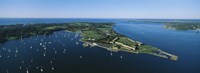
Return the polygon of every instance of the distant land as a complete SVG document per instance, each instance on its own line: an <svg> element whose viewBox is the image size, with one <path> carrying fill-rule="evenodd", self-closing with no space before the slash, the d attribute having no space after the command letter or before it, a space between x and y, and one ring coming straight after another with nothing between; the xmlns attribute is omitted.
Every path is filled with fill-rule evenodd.
<svg viewBox="0 0 200 73"><path fill-rule="evenodd" d="M196 30L200 29L200 20L198 19L138 19L134 20L129 20L126 22L139 22L154 23L160 23L165 24L165 28L171 29L182 30Z"/></svg>
<svg viewBox="0 0 200 73"><path fill-rule="evenodd" d="M200 29L200 22L170 22L166 23L163 24L166 24L166 28L171 29L171 28L175 28L177 30L196 30Z"/></svg>

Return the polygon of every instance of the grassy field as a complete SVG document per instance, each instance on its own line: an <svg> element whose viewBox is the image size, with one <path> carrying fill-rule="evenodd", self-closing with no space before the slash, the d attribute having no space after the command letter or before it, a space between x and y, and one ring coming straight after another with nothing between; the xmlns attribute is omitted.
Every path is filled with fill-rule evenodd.
<svg viewBox="0 0 200 73"><path fill-rule="evenodd" d="M99 30L103 32L106 32L112 30L112 28L96 28Z"/></svg>
<svg viewBox="0 0 200 73"><path fill-rule="evenodd" d="M82 31L82 33L85 38L89 38L94 39L102 37L101 36L101 35L94 31L90 30L91 31Z"/></svg>
<svg viewBox="0 0 200 73"><path fill-rule="evenodd" d="M134 47L137 43L132 41L129 39L125 37L120 37L119 40L116 41L119 42L131 47Z"/></svg>
<svg viewBox="0 0 200 73"><path fill-rule="evenodd" d="M66 27L58 26L49 26L51 27L47 27L42 30L51 30L60 29L64 29Z"/></svg>
<svg viewBox="0 0 200 73"><path fill-rule="evenodd" d="M152 46L146 45L141 45L139 48L141 49L136 50L140 53L152 53L156 51L157 49L158 51L158 49Z"/></svg>

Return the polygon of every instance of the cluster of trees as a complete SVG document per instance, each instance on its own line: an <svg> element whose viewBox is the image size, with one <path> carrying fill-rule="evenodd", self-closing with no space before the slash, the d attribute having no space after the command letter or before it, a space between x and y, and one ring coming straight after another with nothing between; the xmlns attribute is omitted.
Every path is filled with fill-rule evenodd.
<svg viewBox="0 0 200 73"><path fill-rule="evenodd" d="M79 23L45 23L29 24L24 24L8 25L1 25L0 28L0 43L5 42L9 40L17 39L21 38L28 37L36 35L45 35L43 34L47 35L51 34L56 31L65 30L73 31L82 30L90 30L95 28L98 27L112 26L112 24L108 23L91 23L81 22Z"/></svg>
<svg viewBox="0 0 200 73"><path fill-rule="evenodd" d="M106 33L102 31L98 30L97 30L100 35L102 35L102 38L96 39L95 42L104 43L110 43L110 41L111 41L117 37L124 37L124 35L118 34L116 31L112 30L108 30L110 31Z"/></svg>
<svg viewBox="0 0 200 73"><path fill-rule="evenodd" d="M175 28L177 30L193 30L200 29L200 23L198 22L169 22L171 23L166 23L167 25L166 24L167 28Z"/></svg>
<svg viewBox="0 0 200 73"><path fill-rule="evenodd" d="M87 22L78 22L74 23L69 23L69 25L67 25L67 29L71 31L77 31L78 30L83 31L92 30L96 30L98 28L104 28L111 27L115 24L111 23L95 23L89 22L91 23Z"/></svg>

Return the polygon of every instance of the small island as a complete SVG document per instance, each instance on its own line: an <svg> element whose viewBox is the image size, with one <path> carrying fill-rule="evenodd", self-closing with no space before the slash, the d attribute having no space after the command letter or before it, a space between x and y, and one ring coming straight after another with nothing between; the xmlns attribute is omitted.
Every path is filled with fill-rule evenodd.
<svg viewBox="0 0 200 73"><path fill-rule="evenodd" d="M178 58L178 57L174 55L163 51L153 46L147 45L141 42L132 40L124 35L122 35L116 32L112 27L116 26L115 25L114 23L101 23L83 22L76 22L72 23L44 23L30 24L26 24L8 25L1 25L0 28L0 42L2 43L6 42L10 40L15 40L28 37L39 35L49 35L53 33L54 32L64 30L71 32L80 33L82 37L80 40L80 41L84 42L83 46L86 47L90 46L92 47L96 46L104 48L110 51L116 52L121 51L132 53L140 54L148 54L156 56L163 58L167 58L171 60L177 60Z"/></svg>

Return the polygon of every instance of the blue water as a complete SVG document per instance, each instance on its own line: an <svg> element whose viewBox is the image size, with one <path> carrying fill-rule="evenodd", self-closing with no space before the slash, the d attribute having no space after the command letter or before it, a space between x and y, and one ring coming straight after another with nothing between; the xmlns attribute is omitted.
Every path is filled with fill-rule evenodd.
<svg viewBox="0 0 200 73"><path fill-rule="evenodd" d="M25 73L29 70L29 73L78 73L76 72L89 73L199 73L200 65L200 34L195 33L195 31L179 31L172 29L165 29L164 24L154 23L132 22L126 22L126 19L38 19L0 19L0 25L7 25L19 23L27 24L32 23L53 23L76 22L112 22L117 24L114 28L117 32L125 35L134 40L140 41L146 44L152 45L157 47L165 51L173 54L179 56L178 61L173 61L166 59L164 59L150 55L142 54L134 54L123 52L112 53L114 55L110 55L111 52L104 49L98 47L90 48L83 48L82 43L83 42L79 42L80 36L77 36L76 33L71 33L63 31L53 33L52 35L47 36L43 35L35 36L29 38L25 38L20 40L16 40L10 41L0 45L0 62L0 73ZM120 56L124 56L121 60ZM77 41L80 44L76 44ZM44 49L44 44L46 49ZM43 45L40 45L41 42ZM16 50L18 51L16 54Z"/></svg>

